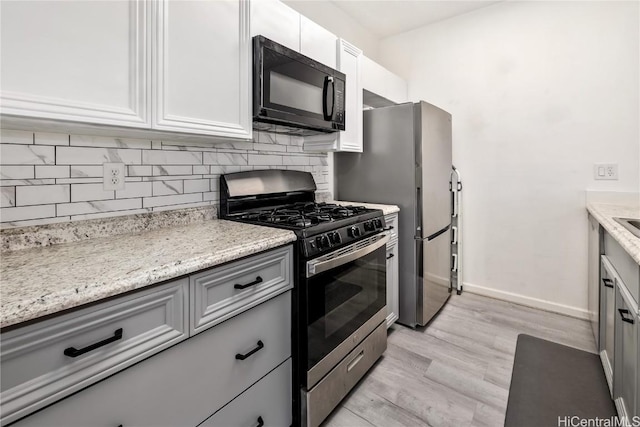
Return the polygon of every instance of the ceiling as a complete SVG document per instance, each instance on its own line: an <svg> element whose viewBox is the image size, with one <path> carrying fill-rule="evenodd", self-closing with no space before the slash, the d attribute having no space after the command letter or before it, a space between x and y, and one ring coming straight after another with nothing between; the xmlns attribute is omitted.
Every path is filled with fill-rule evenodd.
<svg viewBox="0 0 640 427"><path fill-rule="evenodd" d="M377 37L382 38L412 30L428 24L462 14L500 2L495 0L491 1L480 0L474 1L438 0L331 0L333 4L342 10Z"/></svg>

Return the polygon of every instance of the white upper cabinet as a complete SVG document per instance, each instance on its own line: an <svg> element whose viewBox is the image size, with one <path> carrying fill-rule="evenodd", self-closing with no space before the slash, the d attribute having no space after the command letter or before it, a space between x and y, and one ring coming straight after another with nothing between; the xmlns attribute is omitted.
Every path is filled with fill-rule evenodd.
<svg viewBox="0 0 640 427"><path fill-rule="evenodd" d="M251 36L261 35L298 52L300 51L300 14L296 11L278 0L255 0L251 2Z"/></svg>
<svg viewBox="0 0 640 427"><path fill-rule="evenodd" d="M1 63L0 98L3 114L21 116L133 127L150 127L150 47L148 35L151 15L147 1L2 1L1 26Z"/></svg>
<svg viewBox="0 0 640 427"><path fill-rule="evenodd" d="M329 31L304 16L300 16L300 53L313 59L327 66L335 69L337 63L336 46L337 37Z"/></svg>
<svg viewBox="0 0 640 427"><path fill-rule="evenodd" d="M175 1L164 0L153 3L157 6L156 17L153 78L154 82L154 104L153 125L154 129L227 137L250 138L252 133L251 112L251 41L249 33L249 6L246 0L190 1Z"/></svg>
<svg viewBox="0 0 640 427"><path fill-rule="evenodd" d="M346 76L345 99L345 131L340 132L338 146L338 151L344 151L363 152L363 117L362 112L363 106L362 93L361 70L362 51L344 40L339 38L338 43L337 67L339 71L343 72Z"/></svg>
<svg viewBox="0 0 640 427"><path fill-rule="evenodd" d="M342 39L337 39L337 69L346 75L345 100L345 131L323 135L315 135L304 138L304 150L309 151L338 151L363 152L363 97L361 75L362 51L353 45Z"/></svg>
<svg viewBox="0 0 640 427"><path fill-rule="evenodd" d="M364 89L389 100L395 103L403 103L408 101L408 90L406 81L367 57L363 55L362 62L362 84Z"/></svg>

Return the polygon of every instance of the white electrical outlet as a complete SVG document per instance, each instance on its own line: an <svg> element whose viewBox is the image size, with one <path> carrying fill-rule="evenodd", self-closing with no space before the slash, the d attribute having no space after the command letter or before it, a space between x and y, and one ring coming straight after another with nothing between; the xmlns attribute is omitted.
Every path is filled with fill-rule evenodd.
<svg viewBox="0 0 640 427"><path fill-rule="evenodd" d="M110 190L123 190L125 187L125 178L124 163L103 163L103 188L105 191Z"/></svg>
<svg viewBox="0 0 640 427"><path fill-rule="evenodd" d="M618 164L594 164L594 180L618 180Z"/></svg>

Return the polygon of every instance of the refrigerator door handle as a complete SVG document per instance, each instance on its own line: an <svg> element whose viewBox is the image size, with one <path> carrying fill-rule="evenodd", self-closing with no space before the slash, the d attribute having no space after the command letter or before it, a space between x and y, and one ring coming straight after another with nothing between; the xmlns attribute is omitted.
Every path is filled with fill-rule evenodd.
<svg viewBox="0 0 640 427"><path fill-rule="evenodd" d="M416 205L415 216L416 214L415 222L416 226L415 235L414 239L422 239L423 234L422 229L422 198L421 189L418 185L416 188Z"/></svg>

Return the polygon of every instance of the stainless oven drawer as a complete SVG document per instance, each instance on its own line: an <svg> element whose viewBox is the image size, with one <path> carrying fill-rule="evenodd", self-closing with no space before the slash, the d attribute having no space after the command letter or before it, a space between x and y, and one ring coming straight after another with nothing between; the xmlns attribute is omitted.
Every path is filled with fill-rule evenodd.
<svg viewBox="0 0 640 427"><path fill-rule="evenodd" d="M302 401L306 408L306 427L317 427L323 421L371 367L387 348L387 341L386 322L383 322L368 336L331 371L327 376L308 392L303 391Z"/></svg>

